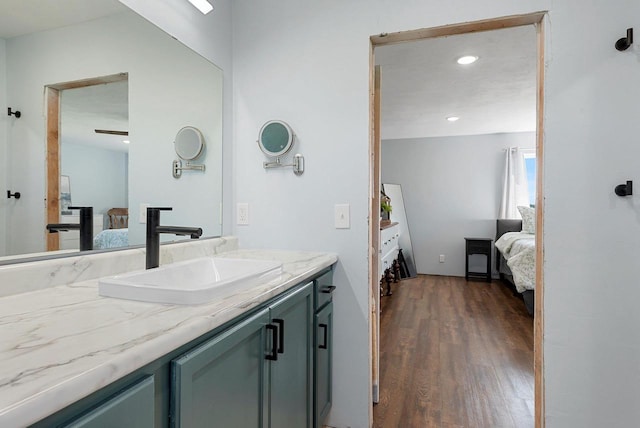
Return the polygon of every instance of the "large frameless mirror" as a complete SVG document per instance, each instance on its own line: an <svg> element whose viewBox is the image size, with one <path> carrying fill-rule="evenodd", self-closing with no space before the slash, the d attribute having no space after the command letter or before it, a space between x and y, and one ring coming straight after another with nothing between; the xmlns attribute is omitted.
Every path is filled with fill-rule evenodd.
<svg viewBox="0 0 640 428"><path fill-rule="evenodd" d="M145 225L139 221L141 208L146 204L175 207L166 221L178 225L203 227L205 237L222 235L222 70L129 9L117 0L93 0L89 2L47 2L23 0L0 5L0 90L0 103L21 110L21 118L12 117L0 122L0 155L0 187L20 192L22 197L0 205L0 264L38 255L59 256L61 245L51 248L44 224L61 222L59 196L47 197L50 183L55 183L62 194L62 176L70 180L73 204L94 207L96 229L111 230L108 213L115 208L127 211L130 220L126 231L130 245L144 244ZM206 144L199 151L197 133L185 131L187 142L178 154L188 158L200 151L200 159L206 159L207 171L174 180L168 166L176 157L173 137L186 125L197 128ZM61 102L60 117L59 159L47 155L47 122L49 114L43 94L58 91ZM86 97L77 88L90 80L107 82L115 76L128 76L120 85L124 88L124 103L121 109L109 89L120 86L100 83L86 89ZM72 114L77 114L77 122L87 124L87 135L69 140ZM36 3L42 15L53 19L35 20L32 12ZM76 98L81 102L68 115L67 103ZM84 143L98 138L104 139L102 146L88 146ZM100 100L105 108L95 108L85 103ZM52 205L52 214L43 209L43 200ZM49 165L59 165L58 173L50 174ZM105 89L99 98L93 93L100 88ZM163 240L176 240L174 236L166 235ZM205 198L200 191L208 188ZM97 130L110 131L98 135ZM121 115L125 122L116 122Z"/></svg>

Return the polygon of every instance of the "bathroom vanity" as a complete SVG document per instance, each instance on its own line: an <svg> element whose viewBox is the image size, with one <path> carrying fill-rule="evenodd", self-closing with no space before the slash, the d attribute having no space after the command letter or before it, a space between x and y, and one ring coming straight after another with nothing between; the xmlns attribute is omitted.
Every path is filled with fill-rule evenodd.
<svg viewBox="0 0 640 428"><path fill-rule="evenodd" d="M331 405L331 349L333 300L332 267L338 260L334 254L255 250L236 250L223 253L223 257L283 261L282 273L279 277L226 298L199 305L177 305L141 302L99 296L97 278L0 298L2 346L0 372L0 426L60 426L81 427L104 426L167 427L255 426L300 427L321 426Z"/></svg>

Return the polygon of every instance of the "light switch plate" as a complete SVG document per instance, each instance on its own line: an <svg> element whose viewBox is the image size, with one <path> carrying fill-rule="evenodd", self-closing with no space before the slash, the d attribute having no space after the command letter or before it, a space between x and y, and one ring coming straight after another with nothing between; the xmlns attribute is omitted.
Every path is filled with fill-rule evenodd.
<svg viewBox="0 0 640 428"><path fill-rule="evenodd" d="M150 205L149 203L140 203L139 208L139 223L144 224L146 224L147 218L147 208L151 206Z"/></svg>
<svg viewBox="0 0 640 428"><path fill-rule="evenodd" d="M249 223L249 204L247 203L238 203L237 206L237 224L240 225L248 225Z"/></svg>
<svg viewBox="0 0 640 428"><path fill-rule="evenodd" d="M350 229L350 204L335 204L335 210L334 221L336 229Z"/></svg>

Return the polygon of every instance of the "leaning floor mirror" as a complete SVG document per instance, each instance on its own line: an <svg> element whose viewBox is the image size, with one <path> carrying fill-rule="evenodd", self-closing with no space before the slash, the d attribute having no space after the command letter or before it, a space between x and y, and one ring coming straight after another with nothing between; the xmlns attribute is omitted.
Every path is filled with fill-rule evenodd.
<svg viewBox="0 0 640 428"><path fill-rule="evenodd" d="M393 222L398 222L400 230L399 245L401 249L407 265L409 276L414 278L417 274L413 253L411 239L403 197L401 185L397 184L383 184L383 191L391 199L392 210L390 216L390 220Z"/></svg>

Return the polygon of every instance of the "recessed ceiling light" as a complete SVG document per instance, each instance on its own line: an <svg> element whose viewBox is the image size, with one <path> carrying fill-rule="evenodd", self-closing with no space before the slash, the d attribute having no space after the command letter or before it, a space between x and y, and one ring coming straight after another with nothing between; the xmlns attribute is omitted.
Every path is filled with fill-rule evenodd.
<svg viewBox="0 0 640 428"><path fill-rule="evenodd" d="M122 142L126 144L130 144L130 141L128 140L123 140Z"/></svg>
<svg viewBox="0 0 640 428"><path fill-rule="evenodd" d="M466 65L471 64L477 61L479 57L477 56L463 56L457 59L457 63L461 65Z"/></svg>
<svg viewBox="0 0 640 428"><path fill-rule="evenodd" d="M455 116L449 116L451 117L446 117L447 121L451 122L455 122L455 121L459 120L459 117Z"/></svg>
<svg viewBox="0 0 640 428"><path fill-rule="evenodd" d="M206 0L188 0L191 4L197 8L201 13L205 14L205 15L213 10L213 6Z"/></svg>

